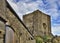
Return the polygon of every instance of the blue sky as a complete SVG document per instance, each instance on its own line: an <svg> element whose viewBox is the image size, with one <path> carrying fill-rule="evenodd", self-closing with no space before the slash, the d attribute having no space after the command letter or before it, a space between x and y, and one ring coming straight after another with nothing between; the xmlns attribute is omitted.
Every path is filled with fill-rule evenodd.
<svg viewBox="0 0 60 43"><path fill-rule="evenodd" d="M51 0L53 1L49 0L7 0L11 5L16 12L22 20L22 16L28 13L34 12L33 11L38 9L43 12L51 16L51 24L52 28L51 26L52 30L51 28L53 34L56 35L60 35L60 0Z"/></svg>

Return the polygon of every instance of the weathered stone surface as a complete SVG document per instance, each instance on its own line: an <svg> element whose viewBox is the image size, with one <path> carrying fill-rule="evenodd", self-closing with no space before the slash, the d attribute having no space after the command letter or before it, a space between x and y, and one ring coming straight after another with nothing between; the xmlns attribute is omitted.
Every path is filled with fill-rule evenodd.
<svg viewBox="0 0 60 43"><path fill-rule="evenodd" d="M15 13L14 13L10 10L10 8L5 5L5 4L2 4L7 7L2 8L3 6L1 5L2 7L1 7L1 14L0 15L1 18L3 18L4 20L6 20L6 23L5 24L2 24L0 25L0 30L2 28L4 32L4 34L7 34L7 33L5 33L5 29L3 29L3 28L5 28L5 27L3 27L3 26L7 25L9 28L7 28L7 32L8 32L8 34L11 34L12 31L9 32L9 30L11 28L13 30L14 33L13 34L14 34L13 36L14 36L14 40L13 37L11 39L6 40L9 42L6 42L6 43L10 43L10 41L8 41L9 40L13 39L13 42L12 43L26 43L26 42L29 38L35 39L32 37L31 34L28 32L28 30L26 29L26 27L24 27L24 25L21 23L21 21L18 20L18 18L16 17ZM2 1L2 3L5 3ZM2 41L2 43L5 41ZM7 9L5 10L5 8ZM4 11L2 12L2 10ZM3 37L2 39L4 39ZM1 4L1 3L0 3ZM7 4L8 5L8 4ZM1 22L0 23L1 23ZM10 27L9 26L10 26ZM12 35L11 35L12 36ZM7 36L8 37L8 36ZM1 41L0 42L1 42Z"/></svg>
<svg viewBox="0 0 60 43"><path fill-rule="evenodd" d="M34 40L28 40L30 41L26 41L26 43L36 43L36 41Z"/></svg>
<svg viewBox="0 0 60 43"><path fill-rule="evenodd" d="M52 43L60 43L60 36L56 36L54 37L53 38Z"/></svg>
<svg viewBox="0 0 60 43"><path fill-rule="evenodd" d="M5 19L6 19L6 15L5 17L6 13L6 4L5 0L1 0L0 3L0 17L4 18Z"/></svg>
<svg viewBox="0 0 60 43"><path fill-rule="evenodd" d="M29 37L33 38L23 25L17 18L10 10L10 9L7 8L7 19L8 21L6 22L9 22L10 26L14 28L12 29L14 29L16 34L17 34L17 38L20 40L22 41L17 42L19 43L19 42L22 43L26 43L26 42Z"/></svg>
<svg viewBox="0 0 60 43"><path fill-rule="evenodd" d="M7 0L4 0L0 1L0 43L5 43L3 42L8 43L36 43L35 39L33 39L37 37L36 36L38 37L43 36L41 37L43 40L44 41L43 37L44 39L44 37L47 38L44 36L48 36L48 42L46 43L53 43L51 42L56 43L60 43L60 37L55 37L52 35L51 34L51 25L50 16L45 14L38 10L31 13L27 15L24 15L23 19L24 17L24 19L22 22L15 12L11 7L9 4L10 3L4 2ZM23 24L23 22L24 22L24 23ZM26 25L25 26L25 24L26 24ZM28 27L28 28L27 29L27 27ZM7 37L6 38L6 36L7 36ZM33 38L33 36L34 36L34 37ZM43 43L44 43L45 42L43 42Z"/></svg>
<svg viewBox="0 0 60 43"><path fill-rule="evenodd" d="M4 41L5 30L5 26L4 22L0 20L0 43L3 43Z"/></svg>
<svg viewBox="0 0 60 43"><path fill-rule="evenodd" d="M24 22L30 31L30 33L31 31L33 35L36 36L40 36L49 35L51 32L51 25L50 16L43 13L38 10L34 12L23 16L23 18Z"/></svg>
<svg viewBox="0 0 60 43"><path fill-rule="evenodd" d="M46 43L51 43L52 38L54 37L51 33L51 21L50 16L45 14L38 10L36 11L35 11L29 14L23 16L23 20L25 25L26 25L33 36L36 37L37 36L38 37L39 36L43 38L44 37L46 36L50 37L47 39L50 40ZM43 39L43 40L44 40L45 39Z"/></svg>

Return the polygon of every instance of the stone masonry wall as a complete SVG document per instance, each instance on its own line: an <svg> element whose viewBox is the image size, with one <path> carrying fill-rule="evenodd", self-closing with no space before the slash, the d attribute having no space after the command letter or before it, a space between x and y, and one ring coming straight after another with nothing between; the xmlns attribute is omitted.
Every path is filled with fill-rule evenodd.
<svg viewBox="0 0 60 43"><path fill-rule="evenodd" d="M1 14L0 12L0 17L4 19L5 20L6 20L5 26L6 25L7 25L13 28L10 29L14 30L14 39L16 39L12 41L15 41L12 43L26 43L26 41L29 41L27 40L31 38L32 39L34 38L32 36L24 26L18 19L15 15L10 9L10 8L7 7L5 3L5 0L1 0L3 1L0 1L1 2L0 5L0 10ZM0 42L3 43L4 41L1 42L1 39ZM2 26L1 28L3 28ZM7 3L7 5L8 5L8 4ZM10 6L10 5L9 4L9 6ZM3 26L4 26L4 25L3 24ZM5 31L5 30L4 29L4 31ZM3 39L4 39L4 38L3 37ZM16 42L16 40L17 40L17 41ZM33 41L32 40L32 42L33 42Z"/></svg>
<svg viewBox="0 0 60 43"><path fill-rule="evenodd" d="M3 23L0 19L0 43L4 43L4 39L5 31L5 26L4 21Z"/></svg>
<svg viewBox="0 0 60 43"><path fill-rule="evenodd" d="M33 35L36 36L44 36L45 34L48 35L51 33L51 25L50 16L45 14L38 10L36 11L35 11L29 14L23 16L23 20L25 24L28 28L30 31L30 33L31 31Z"/></svg>

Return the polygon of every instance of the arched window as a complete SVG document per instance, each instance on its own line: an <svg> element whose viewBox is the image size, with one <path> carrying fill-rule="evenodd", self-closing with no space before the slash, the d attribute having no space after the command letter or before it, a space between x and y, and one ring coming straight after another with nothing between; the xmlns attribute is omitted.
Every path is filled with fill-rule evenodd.
<svg viewBox="0 0 60 43"><path fill-rule="evenodd" d="M46 23L43 23L43 28L46 29Z"/></svg>
<svg viewBox="0 0 60 43"><path fill-rule="evenodd" d="M6 26L6 35L5 42L8 43L14 43L14 32L12 28L8 26Z"/></svg>

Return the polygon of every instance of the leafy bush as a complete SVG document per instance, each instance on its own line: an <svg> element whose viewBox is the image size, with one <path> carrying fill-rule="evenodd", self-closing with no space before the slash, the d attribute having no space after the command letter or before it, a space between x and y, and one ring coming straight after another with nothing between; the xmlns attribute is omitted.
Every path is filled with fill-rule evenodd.
<svg viewBox="0 0 60 43"><path fill-rule="evenodd" d="M36 43L43 43L43 39L39 37L36 37Z"/></svg>

